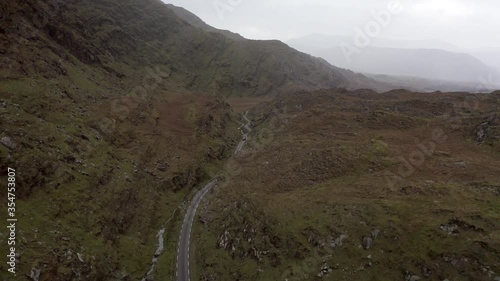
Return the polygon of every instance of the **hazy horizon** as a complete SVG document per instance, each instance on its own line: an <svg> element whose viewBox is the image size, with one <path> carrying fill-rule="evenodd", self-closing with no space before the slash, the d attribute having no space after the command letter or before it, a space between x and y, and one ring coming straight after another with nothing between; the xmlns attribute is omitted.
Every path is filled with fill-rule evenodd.
<svg viewBox="0 0 500 281"><path fill-rule="evenodd" d="M500 3L492 0L487 0L477 3L461 0L430 0L414 1L410 0L380 1L360 0L347 3L336 0L296 0L292 1L276 0L267 1L259 0L248 1L244 0L222 0L204 1L162 0L163 2L182 7L195 14L208 24L217 28L230 30L250 39L276 39L284 41L301 37L312 34L326 34L331 35L354 36L356 28L363 29L375 18L374 13L382 13L388 11L388 5L400 5L398 13L392 14L387 26L383 26L376 38L382 38L402 40L430 40L448 43L462 49L500 49L500 37L495 36L500 27L500 22L496 17L500 9Z"/></svg>

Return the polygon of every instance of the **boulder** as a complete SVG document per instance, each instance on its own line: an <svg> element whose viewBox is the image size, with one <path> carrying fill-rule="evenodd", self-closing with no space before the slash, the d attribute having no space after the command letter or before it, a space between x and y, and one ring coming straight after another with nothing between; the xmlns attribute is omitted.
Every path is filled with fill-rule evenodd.
<svg viewBox="0 0 500 281"><path fill-rule="evenodd" d="M364 238L363 236L362 247L366 250L367 250L371 248L373 243L373 239L370 237L365 236Z"/></svg>
<svg viewBox="0 0 500 281"><path fill-rule="evenodd" d="M12 150L16 148L17 147L16 143L12 141L10 137L3 137L0 139L0 143L6 147Z"/></svg>

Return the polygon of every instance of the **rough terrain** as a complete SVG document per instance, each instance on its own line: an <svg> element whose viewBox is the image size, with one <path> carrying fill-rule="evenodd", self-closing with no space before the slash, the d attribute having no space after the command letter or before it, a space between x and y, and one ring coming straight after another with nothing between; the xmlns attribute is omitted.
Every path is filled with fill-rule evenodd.
<svg viewBox="0 0 500 281"><path fill-rule="evenodd" d="M443 93L421 94L402 90L379 94L369 91L351 91L335 90L296 93L255 109L251 115L256 126L246 150L232 165L230 180L201 207L194 238L197 244L196 271L197 280L467 280L497 280L500 275L500 180L500 121L497 116L500 103L500 93L473 95L462 93Z"/></svg>

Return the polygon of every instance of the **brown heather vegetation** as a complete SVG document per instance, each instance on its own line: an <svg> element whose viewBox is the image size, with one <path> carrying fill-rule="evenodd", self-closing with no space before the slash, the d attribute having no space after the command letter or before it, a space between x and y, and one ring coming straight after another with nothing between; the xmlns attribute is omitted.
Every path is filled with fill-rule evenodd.
<svg viewBox="0 0 500 281"><path fill-rule="evenodd" d="M246 152L233 161L242 173L227 176L227 184L208 200L196 225L196 273L200 280L313 280L322 270L325 280L340 277L363 280L401 279L408 275L455 280L489 280L490 271L500 272L498 265L498 166L498 120L492 117L498 108L498 93L482 97L479 110L464 109L455 114L464 122L446 133L450 136L411 176L403 179L392 189L386 185L385 171L396 173L401 159L417 148L413 138L428 139L435 127L448 124L442 115L469 95L434 93L428 95L397 91L379 95L369 90L302 92L337 87L388 90L388 86L290 49L282 42L244 40L233 34L209 28L190 15L175 13L158 0L0 1L0 140L0 171L13 167L17 170L18 258L17 280L32 280L32 272L40 272L39 280L140 280L147 272L157 245L157 231L165 226L165 252L159 258L154 280L173 280L176 249L183 208L196 188L219 173L240 139L240 113L251 109L256 129ZM7 253L7 233L0 230L0 252ZM9 280L6 262L0 263L0 278ZM377 236L368 251L359 246L368 243L368 236ZM132 95L137 87L146 87L146 94ZM5 172L0 173L0 182L6 182ZM0 209L5 210L7 201L1 200ZM7 213L1 211L0 220L5 221Z"/></svg>
<svg viewBox="0 0 500 281"><path fill-rule="evenodd" d="M312 92L301 92L278 98L270 104L252 110L255 129L245 153L236 159L240 173L235 175L215 194L206 200L198 222L195 240L197 244L196 268L198 280L415 280L419 277L425 280L494 280L500 271L499 201L500 187L500 121L497 117L500 103L500 93L477 95L462 93L437 93L421 94L400 90L379 94L369 91L347 91L341 89ZM442 129L441 140L423 161L414 165L414 172L401 176L399 169L406 173L410 155L418 155L422 142L428 149L437 131ZM482 127L486 132L485 137L477 139ZM390 174L402 177L396 181ZM419 158L412 158L414 164Z"/></svg>

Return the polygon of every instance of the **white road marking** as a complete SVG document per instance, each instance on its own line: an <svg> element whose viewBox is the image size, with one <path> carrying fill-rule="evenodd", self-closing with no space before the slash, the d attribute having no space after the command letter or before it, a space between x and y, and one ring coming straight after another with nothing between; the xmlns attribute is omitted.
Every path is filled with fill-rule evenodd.
<svg viewBox="0 0 500 281"><path fill-rule="evenodd" d="M217 183L217 177L210 182L204 186L202 190L197 193L193 198L191 202L192 206L189 207L186 212L181 229L181 232L179 238L177 260L177 269L176 271L177 281L190 281L190 250L191 234L193 225L197 210L201 202L206 194L211 191L214 186L218 186ZM246 116L248 113L247 111L243 117L248 122L243 126L248 132L243 134L243 137L236 149L234 154L239 153L248 139L248 135L252 130L249 126L251 122ZM181 261L181 247L184 246L187 253L187 261ZM186 237L187 234L187 241L183 241L182 237ZM186 265L187 263L187 268L182 265ZM184 272L182 271L187 270Z"/></svg>

